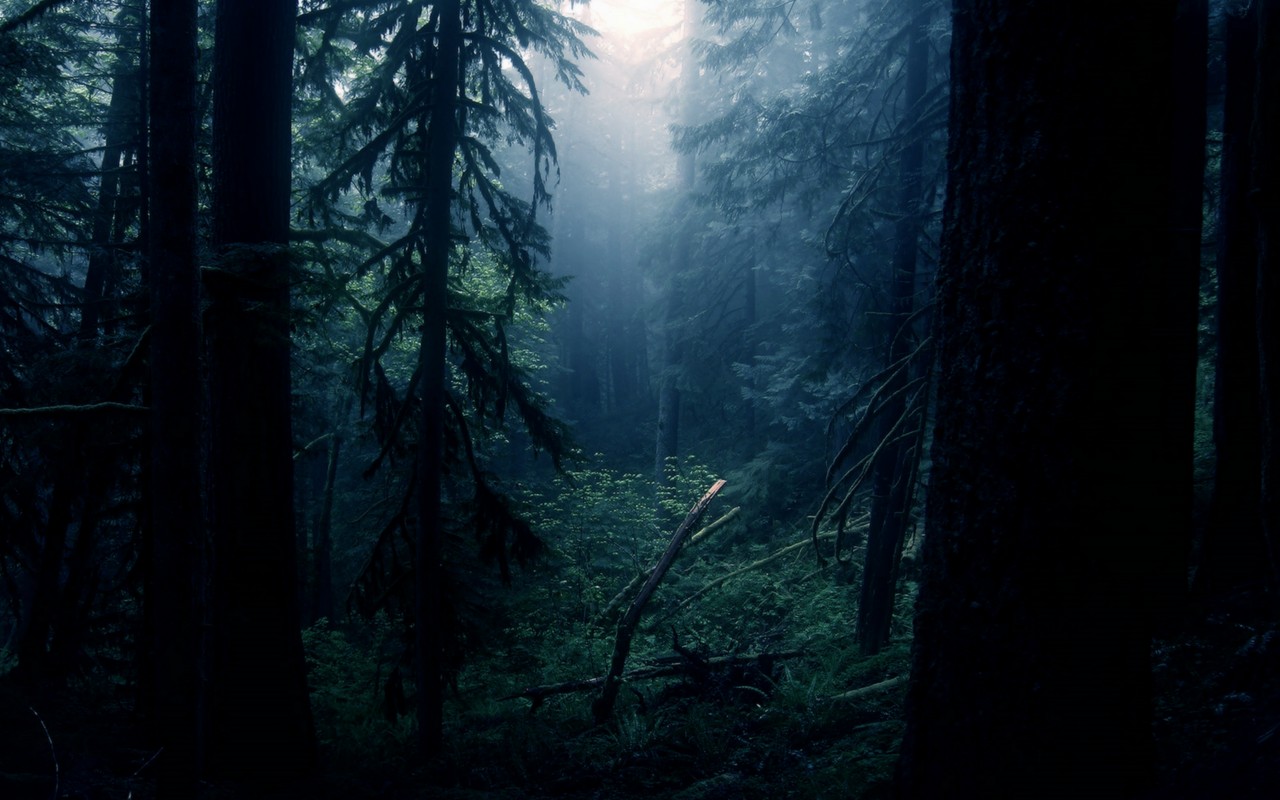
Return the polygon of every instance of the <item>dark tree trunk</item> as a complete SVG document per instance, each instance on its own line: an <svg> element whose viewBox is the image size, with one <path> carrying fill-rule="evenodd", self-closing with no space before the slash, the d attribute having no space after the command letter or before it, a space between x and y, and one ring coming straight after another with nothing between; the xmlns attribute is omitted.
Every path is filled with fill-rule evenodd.
<svg viewBox="0 0 1280 800"><path fill-rule="evenodd" d="M205 318L209 360L211 443L210 498L214 545L214 637L211 756L216 773L268 782L294 780L314 764L314 747L299 626L295 538L293 515L289 300L290 109L295 0L220 0L217 9L214 69L213 190L214 243L217 261L204 278L210 302Z"/></svg>
<svg viewBox="0 0 1280 800"><path fill-rule="evenodd" d="M660 486L668 483L667 465L678 458L679 424L681 397L674 373L678 370L678 357L665 355L668 348L673 346L668 342L663 349L663 373L660 377L660 384L658 400L657 433L654 469L655 480Z"/></svg>
<svg viewBox="0 0 1280 800"><path fill-rule="evenodd" d="M1150 688L1150 553L1167 535L1152 520L1167 487L1155 464L1165 431L1160 365L1165 296L1150 289L1168 278L1173 4L1149 0L1110 6L1104 21L1084 5L1053 0L954 1L948 186L938 287L939 388L921 589L898 789L902 797L1118 797L1140 792L1152 776Z"/></svg>
<svg viewBox="0 0 1280 800"><path fill-rule="evenodd" d="M315 572L315 580L312 607L316 618L334 619L331 555L332 551L332 516L337 469L342 441L341 437L335 431L330 440L320 513L316 524L313 545L313 560Z"/></svg>
<svg viewBox="0 0 1280 800"><path fill-rule="evenodd" d="M1258 277L1257 233L1249 197L1251 175L1250 142L1256 73L1257 23L1255 3L1241 13L1224 13L1226 71L1217 234L1218 309L1214 407L1215 479L1208 523L1196 577L1196 593L1211 599L1222 599L1238 590L1266 582L1268 561L1260 518L1261 413L1256 290Z"/></svg>
<svg viewBox="0 0 1280 800"><path fill-rule="evenodd" d="M432 79L432 111L427 131L427 163L425 212L425 244L422 261L424 302L424 319L420 351L422 411L418 466L419 514L415 559L415 660L420 751L427 759L439 755L443 744L443 696L445 629L442 493L446 402L447 288L452 239L453 166L460 133L457 111L460 82L460 58L462 43L461 10L458 0L446 0L438 6L438 29Z"/></svg>
<svg viewBox="0 0 1280 800"><path fill-rule="evenodd" d="M1160 308L1156 332L1163 343L1157 351L1165 400L1158 408L1166 435L1158 444L1162 448L1151 464L1164 485L1163 502L1151 509L1160 518L1154 523L1167 532L1152 556L1154 562L1153 591L1158 624L1167 630L1181 615L1186 602L1193 519L1195 421L1206 120L1208 0L1178 0L1169 79L1173 95L1170 214L1167 275L1146 289L1156 293Z"/></svg>
<svg viewBox="0 0 1280 800"><path fill-rule="evenodd" d="M1257 0L1257 71L1252 138L1252 191L1257 217L1257 312L1261 408L1261 513L1272 594L1280 589L1280 147L1280 59L1276 45L1280 38L1280 3L1275 0Z"/></svg>
<svg viewBox="0 0 1280 800"><path fill-rule="evenodd" d="M39 556L36 565L34 585L17 641L15 676L28 683L48 681L56 678L50 669L48 644L58 602L74 501L81 491L83 482L79 475L80 463L73 455L82 452L85 439L83 427L79 422L72 422L65 440L66 453L59 458L49 499L49 509L45 522Z"/></svg>
<svg viewBox="0 0 1280 800"><path fill-rule="evenodd" d="M118 249L124 231L118 219L127 216L121 196L126 153L138 130L133 123L138 97L139 74L134 59L139 38L137 28L140 23L136 9L125 7L117 14L116 24L120 29L117 44L119 54L112 80L112 94L103 131L104 137L97 206L94 216L91 237L92 244L87 264L79 335L82 340L90 341L96 338L100 319L107 306L107 288L113 284L117 267Z"/></svg>
<svg viewBox="0 0 1280 800"><path fill-rule="evenodd" d="M897 583L899 562L910 511L915 437L906 437L912 426L902 427L899 421L907 411L906 397L901 393L908 381L909 371L904 368L887 385L886 392L897 397L883 406L878 427L879 440L887 440L875 464L872 479L872 499L865 563L857 619L857 637L862 654L877 654L889 640ZM899 195L888 314L886 318L887 366L898 363L910 355L915 343L906 326L914 307L918 242L921 228L924 139L917 123L926 87L929 48L922 0L912 0L908 8L906 75L902 100L905 112L900 130L907 139L899 157Z"/></svg>
<svg viewBox="0 0 1280 800"><path fill-rule="evenodd" d="M148 702L154 714L155 733L162 749L157 765L157 794L161 797L194 797L199 761L199 682L201 562L206 530L202 500L203 415L198 294L196 136L197 0L153 0L151 8L151 122L150 217L155 224L148 271L151 293L150 397L151 417L148 478L149 513L147 611L151 629L149 671L154 687Z"/></svg>

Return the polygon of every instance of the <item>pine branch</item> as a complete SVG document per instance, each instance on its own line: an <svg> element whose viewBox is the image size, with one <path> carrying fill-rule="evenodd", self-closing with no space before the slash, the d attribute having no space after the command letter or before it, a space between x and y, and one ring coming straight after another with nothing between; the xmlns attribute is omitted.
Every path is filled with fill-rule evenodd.
<svg viewBox="0 0 1280 800"><path fill-rule="evenodd" d="M0 34L6 34L32 21L59 6L69 2L69 0L41 0L29 9L10 20L0 24Z"/></svg>

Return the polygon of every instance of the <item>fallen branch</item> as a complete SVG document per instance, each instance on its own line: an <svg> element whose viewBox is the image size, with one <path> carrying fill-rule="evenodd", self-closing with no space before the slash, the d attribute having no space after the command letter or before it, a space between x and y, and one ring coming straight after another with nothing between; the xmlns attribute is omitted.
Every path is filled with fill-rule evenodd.
<svg viewBox="0 0 1280 800"><path fill-rule="evenodd" d="M845 692L828 698L823 702L827 703L840 702L860 698L897 687L906 681L907 676L902 675L863 687Z"/></svg>
<svg viewBox="0 0 1280 800"><path fill-rule="evenodd" d="M682 609L708 592L741 575L766 566L812 543L812 539L806 538L803 540L786 546L765 557L719 577L711 581L681 601L673 608L664 615L660 621L664 621L679 613ZM819 534L819 539L833 538L834 533Z"/></svg>
<svg viewBox="0 0 1280 800"><path fill-rule="evenodd" d="M532 686L501 698L501 700L528 699L534 704L530 710L534 710L549 696L597 689L606 684L608 675L586 679ZM621 676L620 682L627 682L682 675L695 668L688 660L679 656L659 659L658 663L628 671ZM759 664L762 659L783 660L802 656L804 651L786 651L779 653L748 655L731 655L715 656L704 659L696 666L701 668L726 669Z"/></svg>
<svg viewBox="0 0 1280 800"><path fill-rule="evenodd" d="M664 553L650 573L648 578L619 623L615 646L609 671L600 696L593 704L593 714L598 725L603 722L611 715L621 683L621 679L636 627L645 606L670 567L684 542L703 515L711 502L726 482L722 479L715 482L689 512L671 539Z"/></svg>
<svg viewBox="0 0 1280 800"><path fill-rule="evenodd" d="M652 573L653 567L649 570L639 573L622 589L613 598L593 619L592 624L599 626L604 626L614 621L616 614L628 597L632 597L634 593ZM740 507L735 507L720 518L706 526L689 538L687 544L691 545L705 538L717 530L723 527L738 516L740 512Z"/></svg>
<svg viewBox="0 0 1280 800"><path fill-rule="evenodd" d="M95 413L93 412L113 411L135 413L145 413L149 411L148 407L125 403L113 402L101 402L81 405L69 404L22 408L0 408L0 416L30 416L56 414Z"/></svg>
<svg viewBox="0 0 1280 800"><path fill-rule="evenodd" d="M735 507L691 536L688 541L689 545L695 544L706 538L716 531L724 527L739 516L742 507Z"/></svg>

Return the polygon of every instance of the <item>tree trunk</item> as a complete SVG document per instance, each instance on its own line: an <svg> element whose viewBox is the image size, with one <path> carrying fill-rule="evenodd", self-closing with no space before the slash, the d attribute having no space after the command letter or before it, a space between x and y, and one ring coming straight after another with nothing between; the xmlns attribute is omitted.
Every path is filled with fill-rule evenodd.
<svg viewBox="0 0 1280 800"><path fill-rule="evenodd" d="M116 25L121 29L117 39L119 54L112 80L112 94L103 131L104 138L98 197L91 235L92 244L87 264L79 335L82 340L89 341L96 339L100 319L107 305L107 287L113 283L118 248L123 230L116 220L124 214L124 204L120 198L123 182L120 176L125 168L124 155L137 129L131 124L137 101L139 77L134 57L138 43L138 11L124 6L116 15Z"/></svg>
<svg viewBox="0 0 1280 800"><path fill-rule="evenodd" d="M1252 138L1252 195L1257 216L1257 311L1261 409L1261 515L1273 601L1280 588L1280 157L1276 144L1280 137L1280 60L1275 45L1280 35L1280 3L1275 0L1257 0L1257 71Z"/></svg>
<svg viewBox="0 0 1280 800"><path fill-rule="evenodd" d="M337 470L342 440L335 430L330 439L320 514L315 527L313 562L315 571L315 581L312 605L316 619L323 618L333 621L334 615L331 556L332 514Z"/></svg>
<svg viewBox="0 0 1280 800"><path fill-rule="evenodd" d="M1168 278L1173 4L1148 0L1112 6L1102 21L1093 8L1052 0L954 1L948 186L938 287L939 389L921 587L898 790L901 797L1112 797L1133 795L1148 785L1154 769L1150 733L1150 554L1166 534L1153 521L1152 510L1169 500L1155 462L1165 430L1160 366L1165 295L1150 289Z"/></svg>
<svg viewBox="0 0 1280 800"><path fill-rule="evenodd" d="M911 442L898 434L898 421L907 410L906 397L901 391L908 381L908 370L903 369L886 385L885 393L896 397L882 408L878 431L879 439L896 438L885 446L875 464L872 479L872 503L865 564L857 617L857 638L863 655L877 654L889 640L901 552L909 518L914 470L908 460L916 457ZM917 123L926 87L928 64L928 47L923 0L912 0L908 7L906 82L902 100L905 111L900 129L907 138L899 157L899 204L895 233L889 314L886 320L887 366L898 363L910 354L916 345L906 327L914 306L918 244L922 215L922 175L924 140Z"/></svg>
<svg viewBox="0 0 1280 800"><path fill-rule="evenodd" d="M197 210L196 139L199 119L196 110L197 0L152 0L151 13L151 160L150 216L156 227L151 241L149 277L151 293L150 396L151 420L148 478L150 545L146 601L151 633L149 662L154 688L148 701L155 715L155 732L161 749L157 767L158 797L194 797L199 763L199 681L201 560L206 528L201 494L204 406L200 370L199 290L196 246Z"/></svg>
<svg viewBox="0 0 1280 800"><path fill-rule="evenodd" d="M1257 24L1255 3L1240 13L1223 13L1226 71L1217 231L1218 308L1214 408L1215 478L1209 518L1196 577L1197 594L1219 600L1241 589L1265 583L1267 558L1260 517L1261 403L1259 392L1259 347L1256 292L1258 276L1257 233L1249 198L1251 166L1249 137L1252 126L1256 72Z"/></svg>
<svg viewBox="0 0 1280 800"><path fill-rule="evenodd" d="M215 265L204 275L210 301L206 315L211 411L210 499L215 556L213 592L215 605L211 756L217 773L273 783L291 781L311 770L315 756L299 626L295 538L293 515L289 300L290 109L295 0L220 0L217 9L214 69L213 196Z"/></svg>
<svg viewBox="0 0 1280 800"><path fill-rule="evenodd" d="M1150 510L1159 518L1153 522L1166 532L1151 556L1154 563L1153 590L1158 626L1167 630L1176 623L1186 605L1193 520L1196 383L1197 369L1206 118L1208 0L1178 0L1169 78L1173 100L1172 129L1170 216L1167 273L1145 290L1156 293L1161 310L1156 317L1156 333L1163 343L1156 351L1165 400L1158 408L1166 435L1157 442L1160 450L1151 463L1163 485L1163 501Z"/></svg>
<svg viewBox="0 0 1280 800"><path fill-rule="evenodd" d="M442 491L446 402L446 327L448 275L452 241L453 166L460 133L457 114L462 38L461 11L458 0L446 0L438 6L438 29L432 81L432 111L427 129L427 163L425 213L425 245L422 259L424 310L420 357L422 410L418 468L419 514L415 559L415 659L419 744L423 757L438 756L443 746L443 682L445 634Z"/></svg>

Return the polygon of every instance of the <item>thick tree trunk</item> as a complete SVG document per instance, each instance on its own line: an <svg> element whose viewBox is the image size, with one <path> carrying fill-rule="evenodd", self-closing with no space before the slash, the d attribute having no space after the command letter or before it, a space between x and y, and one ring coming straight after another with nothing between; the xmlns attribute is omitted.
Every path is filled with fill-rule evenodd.
<svg viewBox="0 0 1280 800"><path fill-rule="evenodd" d="M427 131L427 184L425 205L425 246L422 260L424 321L420 348L422 412L418 462L419 516L415 560L415 659L419 744L423 756L430 758L439 754L443 744L443 697L445 629L442 492L446 401L446 327L448 275L452 241L453 166L460 133L457 113L462 39L461 10L458 0L446 0L438 6L438 28L432 83L432 111Z"/></svg>
<svg viewBox="0 0 1280 800"><path fill-rule="evenodd" d="M1249 196L1251 176L1250 142L1256 73L1257 25L1255 3L1241 13L1224 13L1224 28L1226 71L1217 231L1218 308L1214 406L1215 482L1196 580L1197 593L1209 599L1221 599L1239 590L1266 582L1268 562L1260 518L1261 412L1256 290L1258 277L1257 233Z"/></svg>
<svg viewBox="0 0 1280 800"><path fill-rule="evenodd" d="M199 761L199 696L201 559L206 531L201 485L204 452L196 234L197 206L196 143L198 117L196 108L197 0L153 0L151 8L151 63L156 69L151 81L151 216L157 231L151 242L149 275L151 292L150 398L151 420L148 478L150 545L146 602L151 634L149 673L155 685L148 701L155 715L155 732L162 751L156 768L158 797L194 797Z"/></svg>
<svg viewBox="0 0 1280 800"><path fill-rule="evenodd" d="M1270 584L1273 595L1280 590L1280 153L1276 150L1280 135L1280 56L1275 45L1280 35L1280 3L1275 0L1257 0L1257 70L1252 138L1252 194L1257 216L1257 311L1262 433L1261 454L1261 513Z"/></svg>
<svg viewBox="0 0 1280 800"><path fill-rule="evenodd" d="M295 0L219 0L217 11L214 74L213 203L216 262L204 279L211 303L206 314L211 414L210 500L214 543L214 643L211 755L216 772L268 782L290 781L310 770L315 756L299 626L292 474L288 241L291 163L291 80Z"/></svg>
<svg viewBox="0 0 1280 800"><path fill-rule="evenodd" d="M907 410L906 397L900 392L909 379L905 368L885 387L886 394L898 396L882 408L878 431L880 438L896 437L884 447L873 469L871 514L857 620L857 637L862 654L877 654L889 640L898 576L898 566L910 512L910 491L915 471L908 460L916 457L911 439L900 436L899 420ZM921 229L922 197L923 137L916 124L926 87L928 64L928 46L922 0L912 0L908 7L906 74L902 102L906 112L900 129L908 139L899 155L899 196L888 314L886 319L887 367L905 359L916 345L906 326L914 307L918 241Z"/></svg>
<svg viewBox="0 0 1280 800"><path fill-rule="evenodd" d="M1164 537L1151 512L1168 500L1156 463L1165 431L1159 350L1166 297L1150 288L1167 279L1173 4L1148 0L1112 6L1103 20L1083 5L1052 0L955 1L953 7L951 142L938 301L939 389L921 590L898 789L902 797L1118 797L1138 793L1151 779L1149 632L1150 552Z"/></svg>

